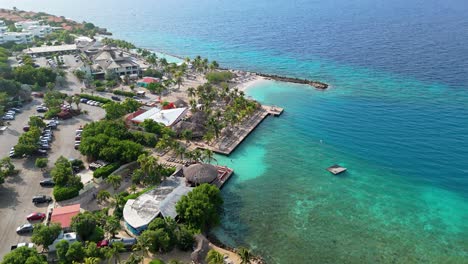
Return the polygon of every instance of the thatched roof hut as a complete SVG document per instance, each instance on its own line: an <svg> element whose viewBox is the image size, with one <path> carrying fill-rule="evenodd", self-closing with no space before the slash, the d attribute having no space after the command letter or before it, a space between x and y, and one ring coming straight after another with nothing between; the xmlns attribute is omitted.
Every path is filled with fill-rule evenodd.
<svg viewBox="0 0 468 264"><path fill-rule="evenodd" d="M192 185L199 185L205 183L211 183L216 179L218 175L218 171L216 167L210 164L206 164L202 163L204 164L195 164L191 165L188 167L184 168L184 175L187 182Z"/></svg>
<svg viewBox="0 0 468 264"><path fill-rule="evenodd" d="M187 107L189 106L188 103L183 100L179 98L180 99L178 99L174 102L173 102L176 107L179 108Z"/></svg>
<svg viewBox="0 0 468 264"><path fill-rule="evenodd" d="M202 124L198 123L191 122L185 121L181 121L179 122L173 126L173 130L180 136L184 130L188 130L192 131L192 138L198 139L203 137L206 131L205 127Z"/></svg>

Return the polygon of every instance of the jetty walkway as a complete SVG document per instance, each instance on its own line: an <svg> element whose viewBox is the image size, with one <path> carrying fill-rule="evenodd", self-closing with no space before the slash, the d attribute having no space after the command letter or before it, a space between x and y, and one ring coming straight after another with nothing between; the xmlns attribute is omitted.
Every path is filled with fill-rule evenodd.
<svg viewBox="0 0 468 264"><path fill-rule="evenodd" d="M202 143L197 144L196 146L203 149L209 149L216 153L220 154L227 155L231 154L258 125L269 115L274 116L279 116L283 113L284 109L279 107L262 105L250 118L243 121L235 130L228 134L221 137L210 144Z"/></svg>

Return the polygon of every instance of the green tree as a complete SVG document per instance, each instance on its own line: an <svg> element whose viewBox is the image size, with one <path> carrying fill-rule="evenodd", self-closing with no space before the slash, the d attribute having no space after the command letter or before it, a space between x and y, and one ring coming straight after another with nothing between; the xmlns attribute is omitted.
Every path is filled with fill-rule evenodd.
<svg viewBox="0 0 468 264"><path fill-rule="evenodd" d="M181 134L182 138L184 138L187 142L187 143L191 140L193 136L193 132L191 130L187 129L183 130Z"/></svg>
<svg viewBox="0 0 468 264"><path fill-rule="evenodd" d="M82 262L85 256L85 251L81 242L76 241L72 243L71 243L66 254L66 257L68 261L68 263L77 262Z"/></svg>
<svg viewBox="0 0 468 264"><path fill-rule="evenodd" d="M51 175L54 181L57 185L62 186L66 185L69 181L69 179L73 176L73 172L71 164L65 157L61 156L60 156L55 163L54 167L51 171Z"/></svg>
<svg viewBox="0 0 468 264"><path fill-rule="evenodd" d="M40 224L35 225L31 239L31 241L37 245L43 246L44 249L47 249L49 245L51 245L57 237L58 237L62 230L60 225L55 223L53 223L48 226L47 226Z"/></svg>
<svg viewBox="0 0 468 264"><path fill-rule="evenodd" d="M125 264L138 264L143 262L143 257L135 254L136 253L132 253L129 257L124 263Z"/></svg>
<svg viewBox="0 0 468 264"><path fill-rule="evenodd" d="M28 123L29 126L32 126L40 128L44 128L46 125L44 121L40 118L37 116L31 116Z"/></svg>
<svg viewBox="0 0 468 264"><path fill-rule="evenodd" d="M106 180L107 183L112 185L114 189L115 190L116 190L121 186L122 178L120 175L109 175Z"/></svg>
<svg viewBox="0 0 468 264"><path fill-rule="evenodd" d="M111 120L117 119L123 117L127 112L125 106L119 103L111 102L110 103L106 103L103 107L106 111L106 119Z"/></svg>
<svg viewBox="0 0 468 264"><path fill-rule="evenodd" d="M121 228L120 222L118 218L114 216L109 216L111 217L108 217L106 222L103 229L111 235L111 237L115 237L115 236Z"/></svg>
<svg viewBox="0 0 468 264"><path fill-rule="evenodd" d="M101 259L97 257L88 257L84 259L84 264L99 264L101 261Z"/></svg>
<svg viewBox="0 0 468 264"><path fill-rule="evenodd" d="M189 227L194 229L205 230L210 227L219 223L219 209L223 202L219 189L215 186L208 184L203 184L196 187L186 195L182 196L176 205L176 211L180 219L186 223Z"/></svg>
<svg viewBox="0 0 468 264"><path fill-rule="evenodd" d="M59 261L59 263L64 264L68 263L67 256L66 256L70 245L69 245L68 241L64 240L60 240L55 246L56 250L56 254Z"/></svg>
<svg viewBox="0 0 468 264"><path fill-rule="evenodd" d="M99 203L100 203L107 200L111 197L111 195L108 191L104 190L100 190L98 193L96 198Z"/></svg>
<svg viewBox="0 0 468 264"><path fill-rule="evenodd" d="M224 262L224 258L222 254L217 251L213 249L211 249L210 251L209 249L207 256L206 255L206 260L208 264L223 264Z"/></svg>
<svg viewBox="0 0 468 264"><path fill-rule="evenodd" d="M112 247L108 248L106 252L105 253L107 258L109 259L109 263L111 263L111 260L114 259L114 263L116 264L120 262L120 253L124 251L125 249L124 244L121 242L117 242L112 244Z"/></svg>
<svg viewBox="0 0 468 264"><path fill-rule="evenodd" d="M95 231L97 225L97 221L95 215L94 216L91 212L85 211L87 212L80 213L72 218L72 221L71 226L72 230L76 232L80 238L84 241L88 241Z"/></svg>
<svg viewBox="0 0 468 264"><path fill-rule="evenodd" d="M10 252L5 255L3 259L2 264L24 264L22 263L29 264L47 264L47 261L45 256L44 255L40 255L35 248L23 247L19 247Z"/></svg>
<svg viewBox="0 0 468 264"><path fill-rule="evenodd" d="M46 167L47 167L48 161L48 159L46 158L37 158L35 162L35 166L42 169Z"/></svg>
<svg viewBox="0 0 468 264"><path fill-rule="evenodd" d="M251 262L251 255L250 250L244 247L239 247L238 249L237 247L237 252L239 255L241 259L241 264L250 264Z"/></svg>
<svg viewBox="0 0 468 264"><path fill-rule="evenodd" d="M191 250L192 249L195 242L194 236L193 235L191 231L184 225L179 225L177 230L175 232L177 242L176 244L179 249L185 251Z"/></svg>

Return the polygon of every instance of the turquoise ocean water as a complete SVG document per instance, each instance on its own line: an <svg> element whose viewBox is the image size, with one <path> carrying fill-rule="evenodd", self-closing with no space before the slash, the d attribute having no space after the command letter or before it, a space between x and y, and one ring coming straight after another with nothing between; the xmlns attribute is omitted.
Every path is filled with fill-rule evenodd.
<svg viewBox="0 0 468 264"><path fill-rule="evenodd" d="M47 11L80 20L92 21L107 28L119 37L145 47L184 57L200 55L218 60L224 66L321 80L331 84L330 90L320 91L307 86L274 82L264 82L248 89L248 95L266 104L273 104L286 108L285 114L278 118L267 118L230 157L217 156L218 162L235 168L235 175L222 191L225 201L222 223L214 232L222 241L233 247L244 245L252 248L270 263L468 263L468 45L468 3L460 0L397 1L345 0L330 1L242 0L234 2L209 0L193 1L140 0L133 2L103 0L98 2L89 0L71 3L67 1L0 0L0 7L16 6L22 9ZM333 176L324 169L336 162L350 169L341 176Z"/></svg>

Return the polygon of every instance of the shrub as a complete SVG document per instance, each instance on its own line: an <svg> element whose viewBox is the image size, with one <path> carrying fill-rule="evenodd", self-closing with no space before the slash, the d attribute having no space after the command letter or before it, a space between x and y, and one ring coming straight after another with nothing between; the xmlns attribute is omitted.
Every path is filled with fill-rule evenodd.
<svg viewBox="0 0 468 264"><path fill-rule="evenodd" d="M95 229L89 238L89 241L96 242L98 242L104 239L104 231L101 227L97 226L96 225Z"/></svg>
<svg viewBox="0 0 468 264"><path fill-rule="evenodd" d="M147 147L153 147L156 145L157 141L157 140L154 134L136 131L137 132L132 132L133 141Z"/></svg>
<svg viewBox="0 0 468 264"><path fill-rule="evenodd" d="M80 94L80 98L84 98L90 100L96 101L102 103L108 103L113 101L111 100L103 97L97 96L96 96L88 94Z"/></svg>
<svg viewBox="0 0 468 264"><path fill-rule="evenodd" d="M217 84L219 83L226 82L232 79L233 75L231 72L227 71L222 71L220 72L211 72L206 74L206 76L207 80L211 83Z"/></svg>
<svg viewBox="0 0 468 264"><path fill-rule="evenodd" d="M137 96L136 95L136 93L132 92L118 90L114 90L113 93L113 94L118 95L129 97Z"/></svg>
<svg viewBox="0 0 468 264"><path fill-rule="evenodd" d="M75 159L71 161L72 168L73 167L79 167L81 170L85 168L83 161L79 159Z"/></svg>
<svg viewBox="0 0 468 264"><path fill-rule="evenodd" d="M95 90L98 92L105 92L106 90L106 88L104 87L97 87Z"/></svg>
<svg viewBox="0 0 468 264"><path fill-rule="evenodd" d="M104 179L120 167L120 164L118 163L112 163L105 166L99 168L94 171L93 176L93 177L98 178L102 178Z"/></svg>
<svg viewBox="0 0 468 264"><path fill-rule="evenodd" d="M46 158L37 158L35 162L35 166L39 168L43 168L47 167L48 159Z"/></svg>
<svg viewBox="0 0 468 264"><path fill-rule="evenodd" d="M53 107L55 108L51 108L44 114L44 118L49 119L51 119L57 116L61 111L61 110L62 109L58 108Z"/></svg>
<svg viewBox="0 0 468 264"><path fill-rule="evenodd" d="M153 259L150 263L149 261L149 264L166 264L161 260L157 259Z"/></svg>
<svg viewBox="0 0 468 264"><path fill-rule="evenodd" d="M53 192L54 197L56 201L61 201L70 199L75 197L79 195L79 192L82 187L83 186L73 186L69 187L55 186Z"/></svg>

